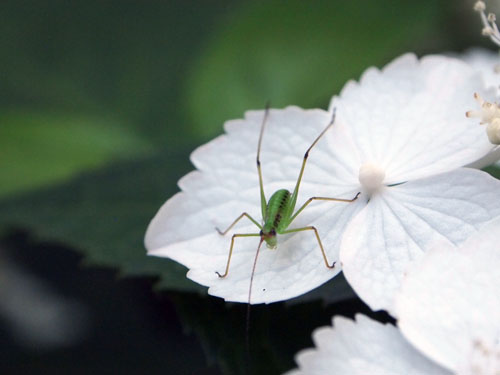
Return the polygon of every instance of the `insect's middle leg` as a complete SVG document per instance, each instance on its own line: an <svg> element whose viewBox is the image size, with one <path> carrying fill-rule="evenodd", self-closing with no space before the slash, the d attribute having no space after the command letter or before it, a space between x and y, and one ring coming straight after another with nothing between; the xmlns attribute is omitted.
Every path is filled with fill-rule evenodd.
<svg viewBox="0 0 500 375"><path fill-rule="evenodd" d="M246 217L251 221L258 227L262 230L262 226L246 212L244 212L239 216L238 216L228 228L224 231L222 231L216 227L215 229L217 230L220 235L225 235L230 229L234 227L234 226L238 221L244 217Z"/></svg>
<svg viewBox="0 0 500 375"><path fill-rule="evenodd" d="M309 226L305 227L287 230L281 233L284 234L299 232L309 230L315 231L314 232L316 237L326 266L327 268L332 269L334 268L336 263L335 261L330 265L328 262L328 260L321 241L317 230L314 226Z"/></svg>
<svg viewBox="0 0 500 375"><path fill-rule="evenodd" d="M249 234L235 234L232 236L230 248L226 266L224 274L221 274L217 271L215 271L217 275L221 278L223 278L227 276L232 255L234 244L234 242L235 238L240 237L260 237L260 233L253 233Z"/></svg>

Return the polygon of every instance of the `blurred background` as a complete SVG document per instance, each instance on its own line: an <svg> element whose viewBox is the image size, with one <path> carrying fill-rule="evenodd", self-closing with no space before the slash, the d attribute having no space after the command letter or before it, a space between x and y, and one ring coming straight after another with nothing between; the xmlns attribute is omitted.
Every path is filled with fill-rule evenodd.
<svg viewBox="0 0 500 375"><path fill-rule="evenodd" d="M0 12L0 374L102 373L201 374L279 373L294 367L293 354L313 344L309 335L316 326L329 324L332 314L351 316L361 311L382 321L391 321L387 314L374 314L354 296L340 276L319 289L290 302L253 307L250 335L250 366L245 351L245 305L230 304L206 295L206 290L185 278L186 269L168 260L146 257L142 241L146 227L160 205L177 191L176 181L192 169L188 156L194 148L221 133L224 120L242 117L244 110L262 108L268 100L274 108L289 105L326 108L331 96L337 93L348 79L357 79L368 66L382 66L403 52L413 51L420 55L450 51L459 52L476 45L492 47L480 34L479 16L472 11L473 1L319 0L310 1L190 0L137 1L127 0L2 0ZM487 6L498 13L498 3L490 1Z"/></svg>

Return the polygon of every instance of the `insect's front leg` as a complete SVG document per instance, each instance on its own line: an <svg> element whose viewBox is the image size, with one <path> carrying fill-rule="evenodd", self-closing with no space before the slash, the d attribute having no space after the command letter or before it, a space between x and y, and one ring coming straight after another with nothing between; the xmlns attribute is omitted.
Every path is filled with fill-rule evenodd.
<svg viewBox="0 0 500 375"><path fill-rule="evenodd" d="M234 245L234 241L236 237L256 237L260 236L260 233L253 233L249 234L235 234L232 236L230 248L226 266L224 274L221 274L217 271L214 272L220 277L218 278L223 278L227 276L229 270L230 262L232 255Z"/></svg>

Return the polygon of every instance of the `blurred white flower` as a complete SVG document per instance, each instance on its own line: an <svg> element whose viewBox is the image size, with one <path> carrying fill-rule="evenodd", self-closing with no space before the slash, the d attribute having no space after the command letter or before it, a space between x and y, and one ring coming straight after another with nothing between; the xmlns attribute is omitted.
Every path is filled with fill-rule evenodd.
<svg viewBox="0 0 500 375"><path fill-rule="evenodd" d="M498 244L500 239L500 217L486 225L477 233L471 237L458 249L446 244L437 245L435 249L423 258L408 275L397 298L396 313L400 329L405 337L419 350L433 360L457 374L500 374L500 278L500 253Z"/></svg>
<svg viewBox="0 0 500 375"><path fill-rule="evenodd" d="M82 342L89 333L91 318L88 308L81 302L73 299L69 299L61 295L43 280L25 270L4 255L4 249L0 248L0 317L5 323L7 329L16 341L18 345L40 349L53 349L76 345Z"/></svg>
<svg viewBox="0 0 500 375"><path fill-rule="evenodd" d="M286 373L286 375L391 375L451 375L451 373L433 362L420 353L408 343L398 329L392 325L379 323L358 313L355 321L342 317L333 317L331 326L317 328L312 335L314 343L316 347L300 351L295 358L298 368Z"/></svg>
<svg viewBox="0 0 500 375"><path fill-rule="evenodd" d="M481 20L483 24L482 34L487 37L489 37L492 42L499 46L500 46L500 32L497 26L496 21L496 15L493 13L489 13L486 16L486 4L482 1L477 1L474 6L474 10L480 14Z"/></svg>
<svg viewBox="0 0 500 375"><path fill-rule="evenodd" d="M313 337L316 348L300 351L296 357L299 369L290 372L286 375L317 375L334 373L338 375L372 374L376 375L419 374L492 375L500 374L500 294L497 289L500 284L500 253L497 248L500 237L500 217L485 225L478 233L469 238L459 249L446 243L438 244L411 269L404 281L396 303L399 330L394 326L381 324L358 314L355 322L338 316L333 319L333 327L324 327L314 330Z"/></svg>
<svg viewBox="0 0 500 375"><path fill-rule="evenodd" d="M471 48L460 57L481 74L485 87L496 89L496 99L500 98L500 53L480 48ZM466 112L466 116L473 119L479 117L479 125L486 124L486 134L490 142L496 145L500 144L500 109L497 103L484 100L479 94L474 93L474 97L479 107L478 109L471 108ZM469 165L475 168L482 168L496 162L500 159L500 148L498 147L483 158Z"/></svg>
<svg viewBox="0 0 500 375"><path fill-rule="evenodd" d="M483 223L500 214L500 182L480 171L458 168L481 158L492 149L481 128L472 125L463 113L475 103L470 93L477 92L488 99L494 93L483 90L479 74L458 59L432 55L419 60L409 53L397 59L380 71L371 67L364 73L359 83L349 82L340 95L332 100L331 107L337 107L337 122L311 152L297 203L298 207L312 196L351 198L360 190L362 194L356 203L314 202L299 215L291 227L316 226L330 261L341 259L346 277L358 294L374 309L391 309L394 296L406 269L439 238L454 244L460 244ZM145 241L149 254L171 258L189 267L188 278L210 287L209 293L233 301L247 301L250 276L258 238L237 238L228 276L220 280L215 273L224 271L232 233L258 233L258 228L249 221L241 221L227 236L219 236L214 227L225 228L244 211L259 220L261 211L258 179L255 167L257 139L264 111L246 112L244 120L229 121L225 125L226 134L197 149L190 158L197 169L180 180L179 185L182 191L166 202L149 226ZM326 268L314 234L303 232L278 237L277 251L262 250L254 278L253 303L272 302L291 298L313 289L335 276L340 271L339 262L333 270ZM265 191L268 197L278 189L294 189L304 152L329 121L332 114L321 110L306 110L290 107L283 110L271 110L263 141L261 158Z"/></svg>
<svg viewBox="0 0 500 375"><path fill-rule="evenodd" d="M500 55L498 51L494 52L494 51L482 48L471 48L461 55L460 58L469 64L476 70L482 74L482 78L487 88L495 88L497 97L500 95Z"/></svg>

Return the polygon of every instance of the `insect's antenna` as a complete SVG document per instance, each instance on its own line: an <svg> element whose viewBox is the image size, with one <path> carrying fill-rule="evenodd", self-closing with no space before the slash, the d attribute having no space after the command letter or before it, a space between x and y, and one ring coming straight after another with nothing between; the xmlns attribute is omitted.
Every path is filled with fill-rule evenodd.
<svg viewBox="0 0 500 375"><path fill-rule="evenodd" d="M316 144L320 139L328 130L334 124L336 115L336 108L333 108L332 112L332 116L330 121L323 131L321 132L311 145L307 150L304 156L304 159L307 159L308 155L310 151Z"/></svg>
<svg viewBox="0 0 500 375"><path fill-rule="evenodd" d="M265 127L269 113L270 107L270 102L267 102L266 104L265 111L261 126L259 138L258 142L257 157L257 164L259 167L260 163L260 153L262 140Z"/></svg>
<svg viewBox="0 0 500 375"><path fill-rule="evenodd" d="M249 291L248 296L248 305L250 305L251 299L251 295L253 282L257 261L261 246L264 241L262 237L259 243L254 261L250 281Z"/></svg>
<svg viewBox="0 0 500 375"><path fill-rule="evenodd" d="M258 174L261 200L261 205L262 217L265 217L266 209L266 201L263 186L262 172L261 170L260 155L262 140L265 127L269 114L270 104L271 103L267 102L265 111L260 131L257 151L256 162Z"/></svg>
<svg viewBox="0 0 500 375"><path fill-rule="evenodd" d="M336 108L333 107L331 120L321 133L320 133L307 150L304 155L302 164L297 181L291 200L292 207L294 207L298 196L298 192L301 181L309 154L311 150L317 143L323 135L327 132L330 127L334 124L336 115Z"/></svg>
<svg viewBox="0 0 500 375"><path fill-rule="evenodd" d="M251 275L250 282L248 297L247 313L246 320L246 347L248 358L250 351L249 338L250 324L251 296L252 289L254 276L255 271L258 257L261 247L262 244L264 240L265 239L261 238L256 253L254 261Z"/></svg>

